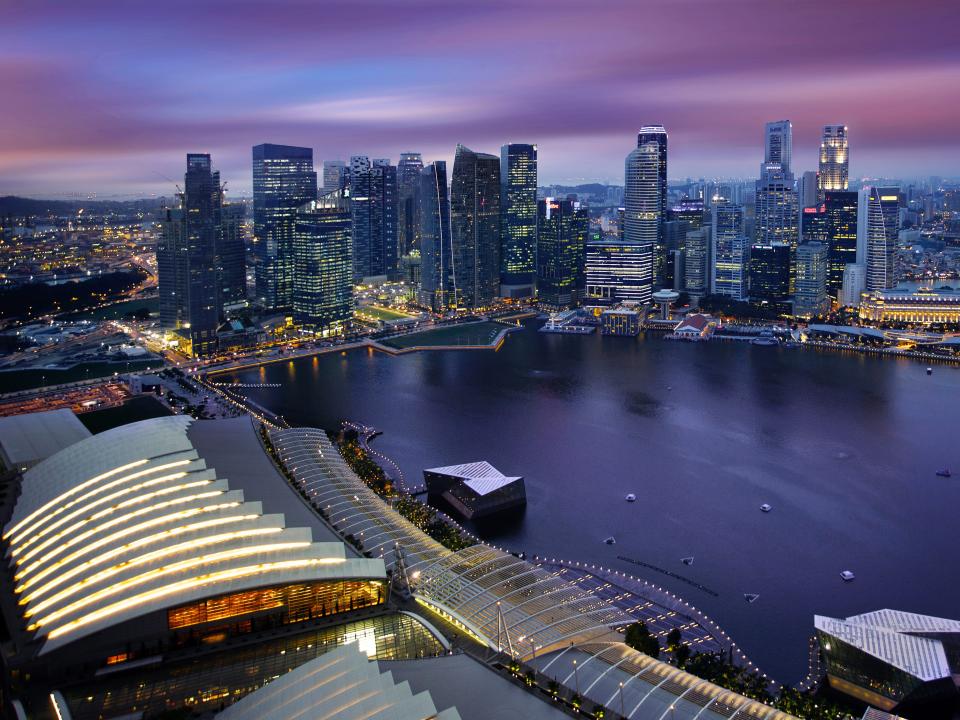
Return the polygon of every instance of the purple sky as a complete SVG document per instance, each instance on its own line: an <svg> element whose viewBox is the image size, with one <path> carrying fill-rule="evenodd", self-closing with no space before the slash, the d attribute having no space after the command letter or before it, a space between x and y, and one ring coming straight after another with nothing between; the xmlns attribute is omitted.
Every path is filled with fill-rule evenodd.
<svg viewBox="0 0 960 720"><path fill-rule="evenodd" d="M548 0L163 0L28 0L5 3L0 15L0 192L45 196L69 192L170 193L168 178L182 178L185 152L209 151L233 192L250 191L250 146L264 141L312 146L317 160L361 154L396 158L402 150L422 151L426 159L451 158L456 142L494 153L504 141L539 143L541 183L595 180L622 182L623 161L641 124L663 122L670 133L670 177L754 176L762 159L762 123L786 117L794 123L794 170L813 169L821 124L846 123L851 129L851 176L960 175L960 3L955 0Z"/></svg>

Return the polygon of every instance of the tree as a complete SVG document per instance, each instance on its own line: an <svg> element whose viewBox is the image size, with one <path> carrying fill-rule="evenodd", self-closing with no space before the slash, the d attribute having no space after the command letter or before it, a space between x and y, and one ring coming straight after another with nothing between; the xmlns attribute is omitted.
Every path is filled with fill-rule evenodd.
<svg viewBox="0 0 960 720"><path fill-rule="evenodd" d="M679 668L684 668L691 654L691 650L689 646L684 644L681 644L675 648L674 653L676 664Z"/></svg>
<svg viewBox="0 0 960 720"><path fill-rule="evenodd" d="M680 646L682 638L681 632L679 628L674 628L667 634L667 648L672 651L676 650L677 647Z"/></svg>
<svg viewBox="0 0 960 720"><path fill-rule="evenodd" d="M625 632L625 643L629 646L654 658L658 658L661 650L659 640L650 633L645 623L641 621L629 625Z"/></svg>

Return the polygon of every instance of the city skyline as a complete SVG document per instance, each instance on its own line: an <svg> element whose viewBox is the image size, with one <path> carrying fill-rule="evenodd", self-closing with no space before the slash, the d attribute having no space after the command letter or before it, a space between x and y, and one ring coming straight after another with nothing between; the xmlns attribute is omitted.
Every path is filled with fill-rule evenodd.
<svg viewBox="0 0 960 720"><path fill-rule="evenodd" d="M489 3L468 9L439 3L304 6L292 1L271 4L268 15L259 6L206 3L193 9L195 21L184 27L174 6L125 8L109 2L7 9L0 62L10 78L0 150L0 192L52 197L62 193L170 194L183 152L209 152L217 158L231 194L250 194L248 147L265 142L313 147L318 161L360 154L395 159L404 151L422 152L425 160L452 160L457 142L491 153L506 142L538 143L542 184L617 180L628 138L644 124L663 123L671 134L671 177L751 177L762 158L762 123L788 117L794 124L794 172L816 169L823 124L843 123L856 149L850 177L951 175L960 149L941 90L960 70L960 56L949 33L954 12L944 3L924 2L913 7L906 23L898 7L872 7L869 33L857 5L766 6L747 0L733 6L699 2L642 7L612 1L599 7L533 2L519 8ZM654 16L662 29L636 43L637 26ZM173 31L185 39L177 53L168 52ZM567 51L575 46L592 48L588 57ZM899 112L888 112L893 87ZM398 53L395 37L412 38Z"/></svg>

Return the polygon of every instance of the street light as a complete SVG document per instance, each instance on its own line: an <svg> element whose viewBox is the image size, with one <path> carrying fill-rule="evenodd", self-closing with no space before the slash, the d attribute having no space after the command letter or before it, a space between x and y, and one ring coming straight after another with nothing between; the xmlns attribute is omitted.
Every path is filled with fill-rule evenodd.
<svg viewBox="0 0 960 720"><path fill-rule="evenodd" d="M578 672L577 660L575 658L573 661L575 680L576 693L579 697L580 694L580 690Z"/></svg>
<svg viewBox="0 0 960 720"><path fill-rule="evenodd" d="M621 681L619 684L620 708L621 717L625 717L624 707L623 690L624 683Z"/></svg>

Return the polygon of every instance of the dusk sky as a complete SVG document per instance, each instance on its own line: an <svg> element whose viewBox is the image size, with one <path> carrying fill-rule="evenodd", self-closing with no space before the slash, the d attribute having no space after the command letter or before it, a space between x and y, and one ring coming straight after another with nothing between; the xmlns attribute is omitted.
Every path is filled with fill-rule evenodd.
<svg viewBox="0 0 960 720"><path fill-rule="evenodd" d="M539 143L541 182L623 181L623 160L643 123L664 123L670 134L669 177L755 176L762 158L763 122L783 118L794 121L794 170L814 169L820 126L840 122L850 127L851 176L960 175L960 3L955 0L805 0L685 0L442 2L435 0L167 0L160 2L7 0L0 11L0 72L3 76L0 121L0 193L50 197L65 193L171 193L169 178L182 179L186 152L210 152L233 194L251 191L250 146L267 141L314 147L316 162L358 154L397 159L401 151L422 151L426 160L451 159L456 142L493 153L506 141Z"/></svg>

